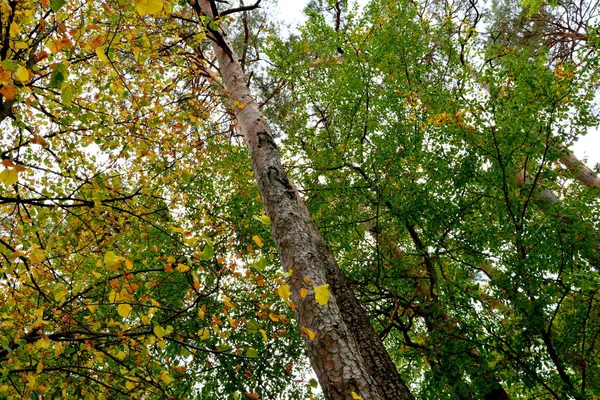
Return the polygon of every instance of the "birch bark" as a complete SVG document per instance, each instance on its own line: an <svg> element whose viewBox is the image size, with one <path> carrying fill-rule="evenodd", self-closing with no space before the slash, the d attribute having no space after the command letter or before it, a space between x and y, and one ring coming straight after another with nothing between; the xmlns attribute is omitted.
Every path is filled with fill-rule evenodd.
<svg viewBox="0 0 600 400"><path fill-rule="evenodd" d="M373 329L350 287L301 200L298 193L289 180L282 165L280 155L269 128L248 88L242 68L229 46L224 32L206 32L212 43L229 101L250 154L252 167L266 214L272 219L271 230L285 271L293 271L289 279L297 320L301 328L306 328L317 334L313 340L305 336L307 353L327 399L353 399L353 392L365 400L409 400L414 398L399 375L383 344ZM315 300L313 287L329 283L332 295L328 303L322 307ZM197 0L201 10L206 15L213 19L211 0ZM300 288L306 288L309 294L304 298L300 297ZM314 285L307 285L305 276L312 281Z"/></svg>

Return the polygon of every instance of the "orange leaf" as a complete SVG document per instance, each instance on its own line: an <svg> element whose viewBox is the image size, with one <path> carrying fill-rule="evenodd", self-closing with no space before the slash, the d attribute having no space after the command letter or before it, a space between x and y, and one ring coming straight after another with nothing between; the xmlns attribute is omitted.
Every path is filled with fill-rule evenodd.
<svg viewBox="0 0 600 400"><path fill-rule="evenodd" d="M0 90L0 94L6 98L8 100L13 100L16 96L17 92L15 87L9 84L3 86Z"/></svg>

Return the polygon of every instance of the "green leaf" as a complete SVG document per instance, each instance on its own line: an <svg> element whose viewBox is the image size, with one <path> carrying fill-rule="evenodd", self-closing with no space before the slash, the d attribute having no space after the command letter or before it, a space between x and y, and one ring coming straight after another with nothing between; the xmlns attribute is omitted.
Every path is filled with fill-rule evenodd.
<svg viewBox="0 0 600 400"><path fill-rule="evenodd" d="M17 61L10 59L4 59L6 60L2 60L2 62L0 64L5 70L14 71L16 71L19 65Z"/></svg>
<svg viewBox="0 0 600 400"><path fill-rule="evenodd" d="M52 11L56 12L66 4L67 0L52 0L51 7Z"/></svg>
<svg viewBox="0 0 600 400"><path fill-rule="evenodd" d="M77 88L73 85L66 82L64 82L61 87L61 99L64 105L68 107L70 106L77 93Z"/></svg>
<svg viewBox="0 0 600 400"><path fill-rule="evenodd" d="M264 256L261 256L258 262L254 263L252 266L255 270L259 271L259 272L264 270L268 264L268 262Z"/></svg>
<svg viewBox="0 0 600 400"><path fill-rule="evenodd" d="M251 347L250 346L247 350L246 355L247 357L252 358L256 358L258 357L257 350L255 348Z"/></svg>
<svg viewBox="0 0 600 400"><path fill-rule="evenodd" d="M68 70L66 66L62 63L56 65L50 77L50 82L48 87L53 88L60 88L66 80L68 76Z"/></svg>
<svg viewBox="0 0 600 400"><path fill-rule="evenodd" d="M209 260L213 258L214 254L214 248L212 245L208 244L204 247L202 254L201 252L200 258L203 260Z"/></svg>

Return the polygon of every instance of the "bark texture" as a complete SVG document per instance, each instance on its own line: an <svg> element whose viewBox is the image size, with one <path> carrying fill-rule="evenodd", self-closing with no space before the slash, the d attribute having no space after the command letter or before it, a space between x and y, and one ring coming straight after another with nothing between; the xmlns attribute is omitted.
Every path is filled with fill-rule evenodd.
<svg viewBox="0 0 600 400"><path fill-rule="evenodd" d="M208 36L212 41L225 88L250 154L252 166L266 214L272 219L271 229L284 269L293 271L289 279L297 320L301 328L308 328L317 335L311 340L305 336L307 353L327 399L352 399L354 393L366 400L405 400L414 399L398 373L383 344L373 329L341 271L284 170L279 153L270 130L248 88L242 68L229 46L222 31L208 31ZM330 284L331 298L325 306L319 305L315 300L313 287L325 284ZM199 7L205 15L214 18L210 0L198 0ZM299 295L302 288L307 289L309 294L303 299ZM309 278L312 284L307 284L305 277Z"/></svg>

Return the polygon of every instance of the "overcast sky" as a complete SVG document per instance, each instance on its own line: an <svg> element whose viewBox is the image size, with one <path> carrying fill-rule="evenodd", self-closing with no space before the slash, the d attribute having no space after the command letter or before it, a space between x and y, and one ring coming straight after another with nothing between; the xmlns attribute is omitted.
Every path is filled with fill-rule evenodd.
<svg viewBox="0 0 600 400"><path fill-rule="evenodd" d="M585 136L580 138L577 143L573 146L573 150L580 160L586 159L589 167L593 168L596 163L600 163L600 130L597 128L592 130ZM309 0L279 0L277 8L281 20L294 26L305 21L303 9ZM368 0L359 0L359 3L365 4ZM274 0L266 0L270 3Z"/></svg>

